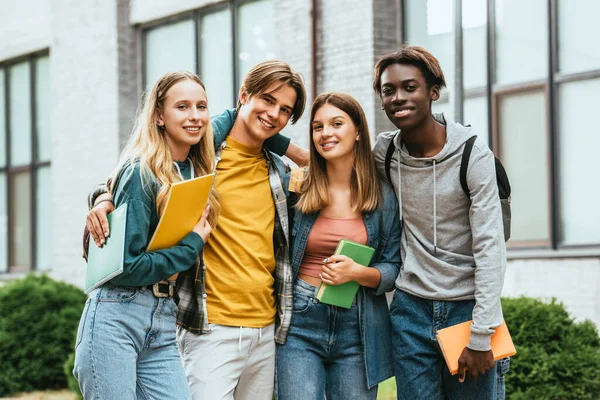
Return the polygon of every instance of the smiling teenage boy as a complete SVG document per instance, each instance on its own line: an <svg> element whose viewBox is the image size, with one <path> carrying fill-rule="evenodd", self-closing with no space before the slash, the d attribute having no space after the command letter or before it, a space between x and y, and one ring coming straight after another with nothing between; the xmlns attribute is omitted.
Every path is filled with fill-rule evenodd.
<svg viewBox="0 0 600 400"><path fill-rule="evenodd" d="M288 247L289 235L284 164L263 147L264 142L285 127L290 120L294 124L303 113L306 95L301 76L286 63L274 60L261 63L248 72L241 87L236 111L225 112L212 120L217 159L215 188L221 207L217 226L204 247L203 262L180 274L176 283L176 294L179 299L177 338L188 381L194 399L273 399L275 342L284 343L291 317L292 297L291 274ZM100 204L89 214L105 223L105 203ZM99 222L87 225L96 241ZM288 141L279 147L285 152Z"/></svg>
<svg viewBox="0 0 600 400"><path fill-rule="evenodd" d="M470 128L451 121L437 121L432 114L432 102L438 100L446 81L437 59L423 48L405 45L397 52L382 56L375 66L374 89L380 96L385 113L398 130L379 135L374 150L376 163L382 176L386 176L385 157L391 140L396 145L390 164L390 177L399 201L402 230L401 250L402 264L391 309L398 399L495 399L503 389L498 386L490 344L491 336L502 321L500 298L506 265L506 252L500 202L496 181L494 155L479 138L475 141L467 170L467 181L470 192L470 199L465 196L459 180L460 163L465 142L476 133ZM435 337L437 330L472 319L470 340L459 359L459 376L450 376Z"/></svg>

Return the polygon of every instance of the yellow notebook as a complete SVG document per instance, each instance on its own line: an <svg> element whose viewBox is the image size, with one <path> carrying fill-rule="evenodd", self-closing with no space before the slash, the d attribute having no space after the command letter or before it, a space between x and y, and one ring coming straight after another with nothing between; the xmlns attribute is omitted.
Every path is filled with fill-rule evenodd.
<svg viewBox="0 0 600 400"><path fill-rule="evenodd" d="M206 206L210 192L214 183L215 173L179 182L173 184L163 212L156 229L151 239L146 251L158 250L168 248L175 245L191 232L193 228L200 218Z"/></svg>
<svg viewBox="0 0 600 400"><path fill-rule="evenodd" d="M436 337L444 356L447 365L452 375L458 373L458 361L462 352L469 342L470 336L470 328L472 321L468 321L450 327L438 330ZM505 322L503 321L502 325L497 328L491 338L491 347L495 361L516 354L516 350Z"/></svg>

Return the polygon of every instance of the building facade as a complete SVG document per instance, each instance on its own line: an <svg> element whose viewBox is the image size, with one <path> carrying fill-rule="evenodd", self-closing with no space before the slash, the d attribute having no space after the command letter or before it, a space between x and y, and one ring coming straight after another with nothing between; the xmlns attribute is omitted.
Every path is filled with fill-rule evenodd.
<svg viewBox="0 0 600 400"><path fill-rule="evenodd" d="M595 41L600 31L593 17L600 12L598 1L534 0L525 3L517 0L183 0L177 2L154 0L32 0L25 2L0 0L0 281L16 279L31 271L46 272L55 278L83 286L85 265L81 255L81 234L87 210L85 199L91 185L103 181L116 165L119 152L130 132L140 96L164 71L185 69L197 72L206 84L212 114L234 105L242 77L255 63L275 57L287 61L304 76L309 100L322 91L345 91L356 97L365 109L372 133L392 129L371 87L372 69L377 57L404 42L425 46L440 60L449 85L433 108L450 118L473 126L504 163L513 186L513 224L504 296L557 297L578 319L590 318L600 326L600 209L594 203L600 192L593 179L600 170L593 154L600 143L599 129L591 119L600 89L600 48ZM308 143L308 114L283 132L305 148Z"/></svg>

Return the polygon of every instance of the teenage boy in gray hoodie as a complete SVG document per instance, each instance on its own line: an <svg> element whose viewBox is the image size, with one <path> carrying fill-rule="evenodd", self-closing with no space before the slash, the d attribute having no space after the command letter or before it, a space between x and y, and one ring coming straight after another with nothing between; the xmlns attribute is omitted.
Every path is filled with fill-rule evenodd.
<svg viewBox="0 0 600 400"><path fill-rule="evenodd" d="M465 142L477 132L452 121L437 120L432 113L432 102L438 100L446 81L437 59L424 49L416 46L404 46L397 52L382 56L375 65L374 90L380 96L383 110L398 130L379 134L374 148L375 160L382 176L386 176L385 157L391 140L396 148L391 158L389 175L399 201L402 230L401 250L402 264L391 309L398 399L495 399L504 395L503 380L496 380L496 370L489 339L503 319L500 298L505 272L506 256L501 209L496 181L494 155L481 139L475 140L467 170L467 181L471 199L465 196L459 180L460 163ZM458 377L450 375L435 337L437 330L473 319L470 340L460 356Z"/></svg>

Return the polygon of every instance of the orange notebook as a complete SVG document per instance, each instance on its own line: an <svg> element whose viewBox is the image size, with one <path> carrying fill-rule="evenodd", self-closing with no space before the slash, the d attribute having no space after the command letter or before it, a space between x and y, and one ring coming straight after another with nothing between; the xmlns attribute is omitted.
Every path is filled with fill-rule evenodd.
<svg viewBox="0 0 600 400"><path fill-rule="evenodd" d="M447 365L452 375L457 374L458 370L458 360L462 352L469 342L470 336L470 328L472 321L469 321L438 330L436 337L444 356ZM491 339L491 347L495 361L516 354L516 350L505 322L503 321L502 325L497 328Z"/></svg>

